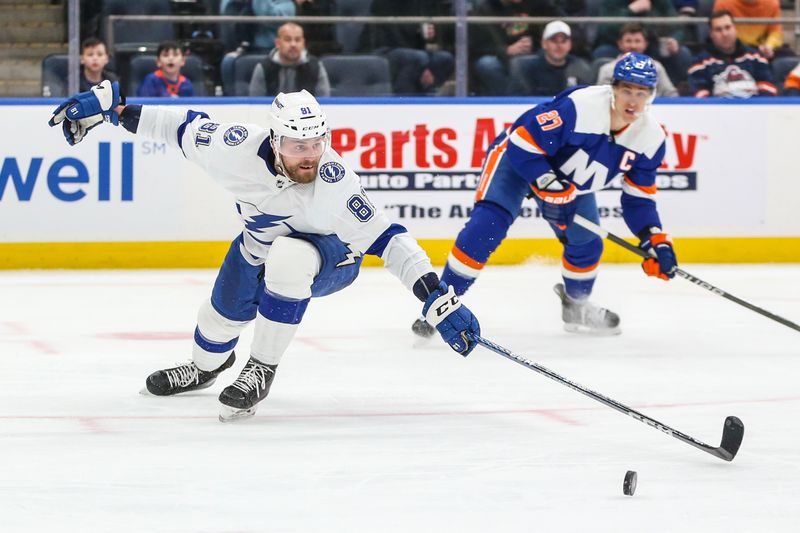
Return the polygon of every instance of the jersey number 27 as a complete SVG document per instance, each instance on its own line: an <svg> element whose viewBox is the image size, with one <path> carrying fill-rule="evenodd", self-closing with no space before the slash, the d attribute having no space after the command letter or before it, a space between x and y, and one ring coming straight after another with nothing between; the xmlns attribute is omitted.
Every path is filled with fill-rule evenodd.
<svg viewBox="0 0 800 533"><path fill-rule="evenodd" d="M552 110L547 112L542 113L536 116L537 123L541 126L541 131L549 131L557 128L563 124L562 120L557 110Z"/></svg>

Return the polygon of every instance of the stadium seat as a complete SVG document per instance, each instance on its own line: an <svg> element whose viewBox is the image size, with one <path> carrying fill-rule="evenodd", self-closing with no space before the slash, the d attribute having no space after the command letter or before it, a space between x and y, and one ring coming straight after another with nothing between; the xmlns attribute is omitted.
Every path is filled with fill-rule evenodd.
<svg viewBox="0 0 800 533"><path fill-rule="evenodd" d="M68 96L68 56L65 54L51 54L44 58L42 62L42 95L48 97L64 97Z"/></svg>
<svg viewBox="0 0 800 533"><path fill-rule="evenodd" d="M148 45L152 47L163 41L175 39L174 25L169 22L134 22L118 21L114 24L113 33L115 50L119 48L124 49L133 49L140 46ZM107 15L171 15L170 0L138 0L134 2L127 0L103 0L103 21L101 25L101 34L104 41L109 42L107 31Z"/></svg>
<svg viewBox="0 0 800 533"><path fill-rule="evenodd" d="M127 85L127 95L135 96L138 88L146 75L156 70L156 55L138 55L131 59L130 67ZM194 89L195 96L206 96L206 78L204 68L202 61L198 56L190 55L186 57L185 66L181 69L181 73L191 81Z"/></svg>
<svg viewBox="0 0 800 533"><path fill-rule="evenodd" d="M253 54L249 55L241 55L235 58L233 62L232 91L234 96L249 96L249 87L253 72L257 64L263 61L268 56L265 54Z"/></svg>
<svg viewBox="0 0 800 533"><path fill-rule="evenodd" d="M364 28L364 23L340 23L335 26L335 37L337 41L342 47L342 54L352 54L357 52L359 48L361 35ZM338 0L335 7L334 15L339 16L370 16L372 0Z"/></svg>
<svg viewBox="0 0 800 533"><path fill-rule="evenodd" d="M535 60L537 54L516 55L509 61L509 70L510 84L513 86L525 86L524 80L526 73L530 71Z"/></svg>
<svg viewBox="0 0 800 533"><path fill-rule="evenodd" d="M331 96L388 96L392 94L391 79L388 60L384 57L368 55L359 56L337 55L324 56L321 61L324 65L328 75L331 87Z"/></svg>
<svg viewBox="0 0 800 533"><path fill-rule="evenodd" d="M771 67L775 83L781 93L783 92L783 85L786 78L793 68L800 62L800 58L794 57L780 57L773 60Z"/></svg>
<svg viewBox="0 0 800 533"><path fill-rule="evenodd" d="M53 97L65 97L69 95L68 86L68 54L51 54L44 58L42 62L42 95ZM114 60L110 56L107 68L114 72Z"/></svg>
<svg viewBox="0 0 800 533"><path fill-rule="evenodd" d="M609 57L600 57L594 59L591 63L591 69L592 83L595 83L597 81L600 68L604 65L615 60L615 58Z"/></svg>

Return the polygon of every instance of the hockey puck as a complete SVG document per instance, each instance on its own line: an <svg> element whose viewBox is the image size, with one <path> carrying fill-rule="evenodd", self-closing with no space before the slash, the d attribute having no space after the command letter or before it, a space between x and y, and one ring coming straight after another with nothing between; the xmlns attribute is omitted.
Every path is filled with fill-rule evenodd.
<svg viewBox="0 0 800 533"><path fill-rule="evenodd" d="M637 473L634 471L627 471L624 478L623 485L623 494L630 496L634 495L636 489L637 483Z"/></svg>

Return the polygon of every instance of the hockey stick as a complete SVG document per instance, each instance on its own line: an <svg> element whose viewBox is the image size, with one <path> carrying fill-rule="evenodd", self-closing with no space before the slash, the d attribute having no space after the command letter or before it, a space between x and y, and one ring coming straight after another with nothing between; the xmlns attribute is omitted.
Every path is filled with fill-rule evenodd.
<svg viewBox="0 0 800 533"><path fill-rule="evenodd" d="M475 342L498 354L539 373L603 404L644 423L696 448L726 461L732 461L736 455L742 442L744 431L744 425L737 416L728 416L725 421L721 443L719 447L712 447L616 401L599 393L571 381L540 365L511 352L507 349L477 335L469 334L470 338Z"/></svg>
<svg viewBox="0 0 800 533"><path fill-rule="evenodd" d="M781 317L741 299L709 283L698 278L679 268L675 271L677 275L700 287L760 314L797 331L800 331L800 325ZM577 224L594 233L602 238L606 238L612 242L643 258L648 258L652 257L649 253L617 236L579 215L575 215L574 220Z"/></svg>

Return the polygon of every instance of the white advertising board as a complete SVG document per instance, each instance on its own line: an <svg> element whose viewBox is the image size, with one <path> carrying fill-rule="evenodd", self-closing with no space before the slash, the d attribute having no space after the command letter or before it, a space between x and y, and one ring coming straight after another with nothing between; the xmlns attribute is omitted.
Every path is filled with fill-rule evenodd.
<svg viewBox="0 0 800 533"><path fill-rule="evenodd" d="M107 125L95 128L81 145L68 147L59 130L46 125L53 106L49 105L0 105L0 121L9 126L0 130L2 165L0 169L0 243L61 242L190 241L228 240L240 230L231 197L199 169L165 146ZM667 133L667 155L658 179L658 202L664 225L675 235L687 237L800 236L800 224L789 208L800 187L790 174L795 156L790 144L800 117L800 105L701 105L689 103L653 106ZM432 100L428 103L347 102L327 102L333 145L360 174L374 203L385 208L391 217L422 239L452 239L463 224L470 209L484 149L499 131L531 105L526 103L478 102ZM266 100L221 104L219 100L197 100L180 104L208 112L216 121L266 124ZM520 238L549 237L548 225L535 220L535 208L529 202L509 236ZM597 195L601 213L612 231L626 232L619 216L619 191L609 190Z"/></svg>

